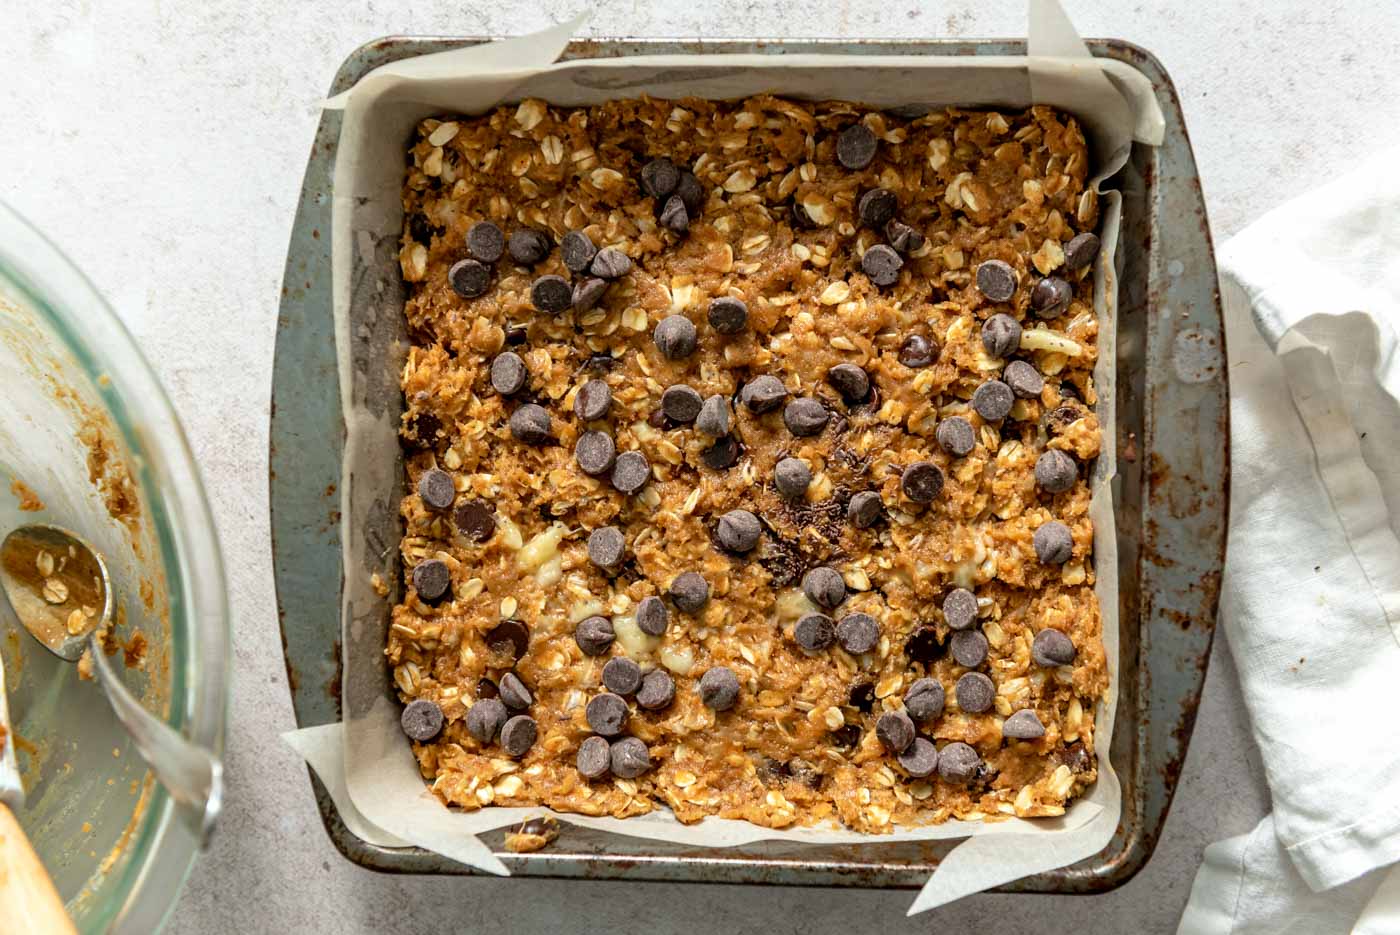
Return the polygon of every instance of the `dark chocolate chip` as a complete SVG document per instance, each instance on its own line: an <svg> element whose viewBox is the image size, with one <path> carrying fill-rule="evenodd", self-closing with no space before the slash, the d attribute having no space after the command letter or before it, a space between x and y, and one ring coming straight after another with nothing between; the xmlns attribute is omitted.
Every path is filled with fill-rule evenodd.
<svg viewBox="0 0 1400 935"><path fill-rule="evenodd" d="M835 639L835 623L827 614L811 613L799 618L794 627L794 640L804 649L810 651L819 651L828 647Z"/></svg>
<svg viewBox="0 0 1400 935"><path fill-rule="evenodd" d="M513 351L504 351L494 358L490 367L490 382L494 391L503 396L512 396L524 389L528 379L528 370L522 357Z"/></svg>
<svg viewBox="0 0 1400 935"><path fill-rule="evenodd" d="M829 610L834 609L844 602L846 595L846 587L842 576L834 569L823 565L810 570L803 576L801 587L807 598L818 606Z"/></svg>
<svg viewBox="0 0 1400 935"><path fill-rule="evenodd" d="M669 591L672 600L678 609L688 614L694 614L700 611L709 600L710 587L707 581L696 571L680 573L671 583Z"/></svg>
<svg viewBox="0 0 1400 935"><path fill-rule="evenodd" d="M587 779L597 779L607 774L610 768L610 746L607 740L598 736L590 736L581 743L577 753L576 766L579 773Z"/></svg>
<svg viewBox="0 0 1400 935"><path fill-rule="evenodd" d="M710 446L702 451L700 457L705 467L717 471L724 470L734 465L738 461L740 454L740 447L738 441L732 436L725 435L719 438Z"/></svg>
<svg viewBox="0 0 1400 935"><path fill-rule="evenodd" d="M503 255L505 247L505 237L500 227L489 221L482 221L475 224L469 229L466 240L468 250L474 259L486 264L495 263Z"/></svg>
<svg viewBox="0 0 1400 935"><path fill-rule="evenodd" d="M638 706L647 710L659 710L668 707L675 698L675 681L665 669L653 669L643 676L641 686L636 696Z"/></svg>
<svg viewBox="0 0 1400 935"><path fill-rule="evenodd" d="M576 461L583 472L591 476L600 476L614 467L616 456L615 444L610 435L601 431L586 431L580 435L575 445L574 453Z"/></svg>
<svg viewBox="0 0 1400 935"><path fill-rule="evenodd" d="M849 750L857 746L861 738L861 730L858 725L846 724L829 733L829 740L837 748Z"/></svg>
<svg viewBox="0 0 1400 935"><path fill-rule="evenodd" d="M606 381L595 377L584 383L576 393L573 406L575 415L582 421L593 421L603 419L610 410L612 399L612 392Z"/></svg>
<svg viewBox="0 0 1400 935"><path fill-rule="evenodd" d="M1014 713L1003 722L1002 733L1004 738L1020 740L1032 740L1045 736L1045 729L1034 710L1027 708Z"/></svg>
<svg viewBox="0 0 1400 935"><path fill-rule="evenodd" d="M663 413L674 422L681 424L691 424L697 419L703 404L703 400L699 392L687 385L678 384L669 387L663 392L661 406Z"/></svg>
<svg viewBox="0 0 1400 935"><path fill-rule="evenodd" d="M528 715L521 714L510 718L501 729L500 736L501 746L507 755L517 758L525 756L536 742L538 731L536 720Z"/></svg>
<svg viewBox="0 0 1400 935"><path fill-rule="evenodd" d="M527 403L517 408L510 417L509 425L512 435L518 440L531 445L543 445L552 440L551 432L552 424L548 412L540 406L532 403Z"/></svg>
<svg viewBox="0 0 1400 935"><path fill-rule="evenodd" d="M754 414L763 414L774 410L786 399L788 392L781 380L771 375L761 375L746 383L740 393L740 399Z"/></svg>
<svg viewBox="0 0 1400 935"><path fill-rule="evenodd" d="M420 476L418 487L419 496L425 506L431 510L444 511L450 508L455 498L455 488L451 475L437 468L431 468Z"/></svg>
<svg viewBox="0 0 1400 935"><path fill-rule="evenodd" d="M903 341L898 356L899 362L905 366L914 369L930 366L937 360L940 348L936 342L920 334L912 334Z"/></svg>
<svg viewBox="0 0 1400 935"><path fill-rule="evenodd" d="M1033 545L1040 563L1059 565L1068 561L1072 554L1074 544L1072 534L1066 525L1057 521L1048 521L1037 528L1033 536Z"/></svg>
<svg viewBox="0 0 1400 935"><path fill-rule="evenodd" d="M575 642L587 656L600 656L606 653L616 637L611 621L601 616L591 616L579 622L574 631Z"/></svg>
<svg viewBox="0 0 1400 935"><path fill-rule="evenodd" d="M531 303L537 311L556 315L566 311L571 307L573 299L573 291L567 280L560 276L548 273L536 279L531 286Z"/></svg>
<svg viewBox="0 0 1400 935"><path fill-rule="evenodd" d="M429 559L415 566L412 573L413 585L420 600L430 603L439 601L449 593L451 580L450 570L443 561L436 559Z"/></svg>
<svg viewBox="0 0 1400 935"><path fill-rule="evenodd" d="M477 699L488 699L498 697L499 693L498 687L494 681L487 677L482 677L478 681L475 691Z"/></svg>
<svg viewBox="0 0 1400 935"><path fill-rule="evenodd" d="M578 312L585 312L594 308L606 293L608 284L605 280L594 277L585 277L575 281L572 287L571 298L571 307Z"/></svg>
<svg viewBox="0 0 1400 935"><path fill-rule="evenodd" d="M680 179L680 171L669 158L661 157L651 160L642 167L641 174L641 187L646 194L655 199L663 199L675 191Z"/></svg>
<svg viewBox="0 0 1400 935"><path fill-rule="evenodd" d="M879 287L888 287L899 281L899 273L903 265L903 260L893 248L882 244L875 244L866 250L861 261L861 268L873 284Z"/></svg>
<svg viewBox="0 0 1400 935"><path fill-rule="evenodd" d="M628 451L617 455L611 474L611 481L615 489L629 496L637 494L645 487L651 476L650 464L644 455L637 451Z"/></svg>
<svg viewBox="0 0 1400 935"><path fill-rule="evenodd" d="M897 198L892 191L882 188L875 188L863 193L858 202L858 213L860 221L864 226L880 231L895 215L898 208Z"/></svg>
<svg viewBox="0 0 1400 935"><path fill-rule="evenodd" d="M915 739L915 726L909 716L903 711L887 711L878 718L876 726L876 736L891 753L898 754L908 749Z"/></svg>
<svg viewBox="0 0 1400 935"><path fill-rule="evenodd" d="M508 250L513 261L518 265L531 266L544 260L550 252L551 242L547 236L538 230L523 228L515 231L509 237Z"/></svg>
<svg viewBox="0 0 1400 935"><path fill-rule="evenodd" d="M580 274L586 272L597 253L597 248L587 233L581 230L567 232L561 240L560 249L560 256L565 266L573 273Z"/></svg>
<svg viewBox="0 0 1400 935"><path fill-rule="evenodd" d="M1091 265L1099 253L1101 245L1099 237L1092 233L1087 232L1076 235L1064 246L1064 266L1067 271L1074 272Z"/></svg>
<svg viewBox="0 0 1400 935"><path fill-rule="evenodd" d="M901 490L908 499L916 503L926 504L932 502L942 491L944 484L943 472L932 462L920 461L906 467L901 474Z"/></svg>
<svg viewBox="0 0 1400 935"><path fill-rule="evenodd" d="M639 628L645 633L651 636L661 636L666 632L669 622L669 613L663 601L658 596L648 596L639 603L636 614L635 620Z"/></svg>
<svg viewBox="0 0 1400 935"><path fill-rule="evenodd" d="M927 666L942 658L945 652L945 647L936 627L929 626L920 629L910 636L905 645L904 650L905 655L912 661L921 663Z"/></svg>
<svg viewBox="0 0 1400 935"><path fill-rule="evenodd" d="M953 630L965 630L972 626L977 619L978 611L977 599L971 590L963 588L954 588L944 597L941 607L946 624Z"/></svg>
<svg viewBox="0 0 1400 935"><path fill-rule="evenodd" d="M849 653L857 655L869 652L875 648L879 641L880 635L879 625L872 616L864 613L851 613L843 617L836 625L836 636L842 647Z"/></svg>
<svg viewBox="0 0 1400 935"><path fill-rule="evenodd" d="M827 381L842 397L849 404L858 404L866 399L870 391L870 380L868 374L861 368L851 363L842 363L831 368L827 374Z"/></svg>
<svg viewBox="0 0 1400 935"><path fill-rule="evenodd" d="M746 327L748 319L748 309L746 303L737 297L722 296L711 300L708 307L707 317L711 328L718 333L729 335L739 333Z"/></svg>
<svg viewBox="0 0 1400 935"><path fill-rule="evenodd" d="M528 648L529 636L529 629L521 620L508 619L495 626L485 635L485 642L492 651L501 654L509 654L516 660L524 657Z"/></svg>
<svg viewBox="0 0 1400 935"><path fill-rule="evenodd" d="M401 728L410 739L422 743L429 742L440 733L444 720L442 710L436 702L426 699L416 699L405 707L401 715Z"/></svg>
<svg viewBox="0 0 1400 935"><path fill-rule="evenodd" d="M942 450L955 457L963 457L970 453L976 445L976 433L968 419L958 416L953 416L939 422L936 431L936 438Z"/></svg>
<svg viewBox="0 0 1400 935"><path fill-rule="evenodd" d="M1052 319L1066 312L1072 298L1072 288L1068 282L1058 277L1049 277L1039 281L1031 292L1030 305L1035 315L1042 319Z"/></svg>
<svg viewBox="0 0 1400 935"><path fill-rule="evenodd" d="M458 296L468 299L475 298L485 294L489 286L491 274L488 267L473 259L462 259L449 268L448 277L451 287Z"/></svg>
<svg viewBox="0 0 1400 935"><path fill-rule="evenodd" d="M1015 293L1018 280L1015 270L1006 262L994 259L985 261L978 266L976 273L976 286L985 298L993 302L1006 302L1011 300Z"/></svg>
<svg viewBox="0 0 1400 935"><path fill-rule="evenodd" d="M819 400L808 397L792 400L784 409L784 422L788 429L794 436L803 437L818 435L823 431L829 419L829 413Z"/></svg>
<svg viewBox="0 0 1400 935"><path fill-rule="evenodd" d="M405 429L407 437L418 448L432 448L436 446L438 435L442 427L441 420L431 412L419 411L410 415Z"/></svg>
<svg viewBox="0 0 1400 935"><path fill-rule="evenodd" d="M925 777L931 774L936 770L939 760L939 754L937 749L931 741L922 737L916 737L906 750L897 755L897 760L901 767L910 775L917 778Z"/></svg>
<svg viewBox="0 0 1400 935"><path fill-rule="evenodd" d="M907 255L919 249L925 243L925 236L915 228L896 219L892 219L885 227L885 235L889 245L902 254Z"/></svg>
<svg viewBox="0 0 1400 935"><path fill-rule="evenodd" d="M714 437L719 437L728 434L732 427L732 415L727 398L720 394L716 394L704 400L695 421L696 427L705 434Z"/></svg>
<svg viewBox="0 0 1400 935"><path fill-rule="evenodd" d="M1014 403L1014 393L1007 384L999 380L988 380L978 387L973 396L972 403L975 410L984 420L991 422L1000 421L1008 415Z"/></svg>
<svg viewBox="0 0 1400 935"><path fill-rule="evenodd" d="M1038 398L1044 387L1044 380L1041 374L1027 361L1015 360L1008 363L1003 370L1002 379L1012 390L1015 395L1022 398Z"/></svg>
<svg viewBox="0 0 1400 935"><path fill-rule="evenodd" d="M716 711L726 711L734 707L738 700L740 689L740 683L735 673L729 668L722 666L712 666L702 676L698 685L702 702L708 707Z"/></svg>
<svg viewBox="0 0 1400 935"><path fill-rule="evenodd" d="M501 678L498 688L500 700L509 708L515 710L527 710L534 700L533 695L516 674L512 672L506 672Z"/></svg>
<svg viewBox="0 0 1400 935"><path fill-rule="evenodd" d="M780 495L790 500L796 500L804 495L811 483L812 475L810 468L804 460L793 457L782 458L775 466L774 475L774 484Z"/></svg>
<svg viewBox="0 0 1400 935"><path fill-rule="evenodd" d="M468 710L466 718L466 727L469 734L481 743L490 743L508 719L509 715L505 705L498 699L492 698L478 701Z"/></svg>
<svg viewBox="0 0 1400 935"><path fill-rule="evenodd" d="M605 280L614 280L626 275L633 269L633 260L620 249L613 247L606 247L599 251L593 259L589 269L593 275Z"/></svg>
<svg viewBox="0 0 1400 935"><path fill-rule="evenodd" d="M596 528L590 534L587 541L587 554L593 564L606 571L612 571L621 565L625 555L626 545L623 533L614 526Z"/></svg>
<svg viewBox="0 0 1400 935"><path fill-rule="evenodd" d="M671 195L666 201L658 219L662 227L677 234L685 234L689 228L689 215L682 198L677 195Z"/></svg>
<svg viewBox="0 0 1400 935"><path fill-rule="evenodd" d="M614 737L623 732L628 715L628 707L626 701L618 695L610 692L603 692L590 699L585 708L585 717L589 726L596 734L606 737Z"/></svg>
<svg viewBox="0 0 1400 935"><path fill-rule="evenodd" d="M971 629L954 632L949 639L949 653L958 664L970 668L974 668L982 664L987 658L989 647L988 639L978 630Z"/></svg>
<svg viewBox="0 0 1400 935"><path fill-rule="evenodd" d="M706 199L706 193L696 176L691 171L683 171L678 182L675 193L682 201L688 214L692 220L700 215Z"/></svg>
<svg viewBox="0 0 1400 935"><path fill-rule="evenodd" d="M1041 454L1034 467L1034 475L1037 483L1041 489L1053 494L1066 492L1073 487L1078 477L1077 465L1072 457L1065 452L1057 449L1050 449Z"/></svg>
<svg viewBox="0 0 1400 935"><path fill-rule="evenodd" d="M938 717L943 712L945 705L945 690L939 681L931 677L925 677L917 680L911 685L904 697L904 706L911 718L921 721L927 721Z"/></svg>
<svg viewBox="0 0 1400 935"><path fill-rule="evenodd" d="M1038 665L1050 668L1073 664L1077 654L1075 647L1071 639L1061 631L1049 628L1038 631L1032 642L1032 658Z"/></svg>
<svg viewBox="0 0 1400 935"><path fill-rule="evenodd" d="M995 697L995 688L990 678L981 672L968 672L960 677L955 686L955 694L960 710L969 713L983 713L992 707Z"/></svg>
<svg viewBox="0 0 1400 935"><path fill-rule="evenodd" d="M694 324L682 314L671 314L658 323L653 332L653 339L656 346L665 357L672 360L683 360L695 352L697 343L697 333Z"/></svg>
<svg viewBox="0 0 1400 935"><path fill-rule="evenodd" d="M884 507L879 493L875 491L863 491L852 496L847 507L847 520L857 528L869 528L875 525L883 514Z"/></svg>
<svg viewBox="0 0 1400 935"><path fill-rule="evenodd" d="M612 743L610 749L610 769L614 776L623 779L633 779L647 772L651 766L649 752L644 742L637 737L626 737Z"/></svg>
<svg viewBox="0 0 1400 935"><path fill-rule="evenodd" d="M1016 352L1019 347L1023 327L1013 318L1005 313L998 313L987 319L982 326L981 338L985 351L993 357L1004 358Z"/></svg>
<svg viewBox="0 0 1400 935"><path fill-rule="evenodd" d="M874 683L869 681L858 681L852 685L848 691L848 704L863 713L870 713L873 709L876 700Z"/></svg>
<svg viewBox="0 0 1400 935"><path fill-rule="evenodd" d="M940 777L948 782L962 784L970 782L976 775L982 764L981 758L971 746L963 742L954 742L944 746L939 752L937 770Z"/></svg>
<svg viewBox="0 0 1400 935"><path fill-rule="evenodd" d="M723 547L732 552L748 552L757 546L761 536L761 526L756 516L748 510L738 509L727 512L721 516L716 527L716 536Z"/></svg>
<svg viewBox="0 0 1400 935"><path fill-rule="evenodd" d="M866 168L874 159L879 143L873 132L859 122L844 130L838 138L836 149L837 158L841 165L848 169L859 170Z"/></svg>
<svg viewBox="0 0 1400 935"><path fill-rule="evenodd" d="M610 691L619 695L631 695L639 689L642 679L642 672L640 666L632 660L624 657L614 657L604 665L601 676L603 685Z"/></svg>
<svg viewBox="0 0 1400 935"><path fill-rule="evenodd" d="M505 341L507 345L514 346L518 346L524 344L528 337L528 332L526 326L513 324L508 323L505 332Z"/></svg>

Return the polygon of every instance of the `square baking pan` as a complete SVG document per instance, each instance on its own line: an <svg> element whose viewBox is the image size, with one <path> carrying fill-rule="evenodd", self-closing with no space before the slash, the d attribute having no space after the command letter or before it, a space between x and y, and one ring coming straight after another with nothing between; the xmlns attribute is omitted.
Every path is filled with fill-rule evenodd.
<svg viewBox="0 0 1400 935"><path fill-rule="evenodd" d="M1213 636L1227 520L1228 415L1223 326L1212 244L1199 181L1177 94L1164 68L1150 53L1122 40L1086 40L1093 55L1126 63L1150 79L1167 126L1161 147L1135 145L1127 165L1107 184L1123 192L1119 277L1116 504L1119 548L1120 602L1119 708L1109 754L1123 786L1122 817L1115 836L1101 852L1074 865L1017 880L999 891L1081 893L1105 891L1124 883L1146 863L1158 841L1192 732ZM328 110L322 114L305 175L287 257L277 329L270 426L270 508L279 621L297 725L305 727L340 721L340 483L344 439L332 312L331 189L342 113ZM920 888L956 840L824 846L770 840L728 849L706 849L605 833L563 824L558 840L538 853L512 854L503 847L504 830L482 836L514 875L893 888ZM1025 55L1024 40L744 40L589 39L571 42L563 59L675 54ZM419 848L389 849L367 843L344 827L330 796L312 773L312 787L329 835L344 856L370 869L402 873L469 874L475 870ZM395 60L490 41L483 38L389 37L364 45L342 63L330 90L339 94L374 68Z"/></svg>

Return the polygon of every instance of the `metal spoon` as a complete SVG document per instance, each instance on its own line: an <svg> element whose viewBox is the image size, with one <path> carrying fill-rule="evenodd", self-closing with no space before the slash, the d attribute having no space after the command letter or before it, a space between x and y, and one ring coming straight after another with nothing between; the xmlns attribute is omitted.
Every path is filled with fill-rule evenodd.
<svg viewBox="0 0 1400 935"><path fill-rule="evenodd" d="M65 661L77 663L86 651L96 678L140 753L177 806L178 813L205 847L222 808L222 763L207 750L192 743L142 707L111 668L95 634L107 625L112 612L112 597L107 568L101 556L76 534L57 526L37 524L15 528L0 545L0 584L22 624L41 644Z"/></svg>

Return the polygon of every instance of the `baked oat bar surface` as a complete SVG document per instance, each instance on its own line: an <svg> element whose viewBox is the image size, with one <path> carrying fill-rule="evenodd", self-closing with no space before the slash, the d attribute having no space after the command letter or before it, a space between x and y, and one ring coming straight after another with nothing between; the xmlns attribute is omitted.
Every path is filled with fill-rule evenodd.
<svg viewBox="0 0 1400 935"><path fill-rule="evenodd" d="M405 727L431 789L450 806L545 805L562 811L623 817L666 805L685 823L713 814L778 827L833 819L866 833L956 818L1057 815L1095 779L1094 710L1107 685L1085 478L1101 443L1091 374L1097 353L1091 282L1097 200L1086 188L1087 146L1075 121L1045 106L1014 114L953 109L906 120L852 105L757 97L738 102L632 100L564 110L531 100L478 117L423 121L409 151L401 258L412 347L402 377L408 496L403 499L405 598L394 610L386 649L406 712Z"/></svg>

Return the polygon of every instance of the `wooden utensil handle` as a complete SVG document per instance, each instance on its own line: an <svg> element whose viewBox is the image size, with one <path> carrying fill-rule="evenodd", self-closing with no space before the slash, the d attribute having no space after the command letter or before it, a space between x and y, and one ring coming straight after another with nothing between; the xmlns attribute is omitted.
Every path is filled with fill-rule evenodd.
<svg viewBox="0 0 1400 935"><path fill-rule="evenodd" d="M0 803L0 913L4 918L4 930L19 935L50 935L75 935L76 931L45 868L36 855L25 833L7 805Z"/></svg>

